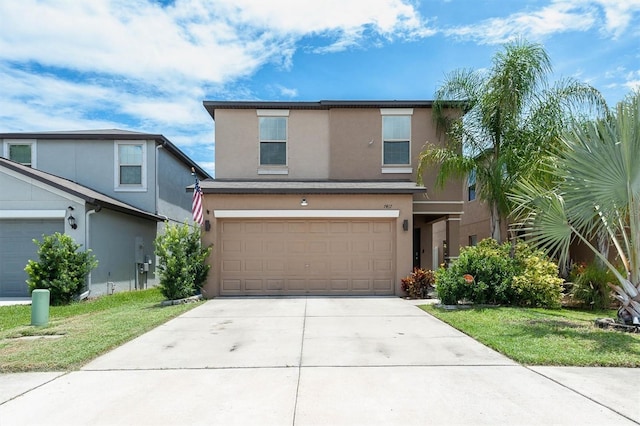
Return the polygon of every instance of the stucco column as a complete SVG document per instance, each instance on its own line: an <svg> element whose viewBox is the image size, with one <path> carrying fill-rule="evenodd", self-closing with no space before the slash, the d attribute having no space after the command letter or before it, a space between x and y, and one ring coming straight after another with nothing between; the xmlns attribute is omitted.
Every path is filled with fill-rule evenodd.
<svg viewBox="0 0 640 426"><path fill-rule="evenodd" d="M446 237L447 249L446 253L444 257L444 262L448 265L452 261L456 260L459 256L460 248L460 227L461 219L459 215L448 215L446 221Z"/></svg>

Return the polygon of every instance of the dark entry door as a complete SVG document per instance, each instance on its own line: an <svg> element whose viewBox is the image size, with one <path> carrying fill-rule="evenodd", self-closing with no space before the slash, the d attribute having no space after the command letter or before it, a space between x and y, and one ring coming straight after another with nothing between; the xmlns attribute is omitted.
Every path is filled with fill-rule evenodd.
<svg viewBox="0 0 640 426"><path fill-rule="evenodd" d="M421 237L421 228L415 228L413 236L413 268L421 267L421 243L420 245Z"/></svg>

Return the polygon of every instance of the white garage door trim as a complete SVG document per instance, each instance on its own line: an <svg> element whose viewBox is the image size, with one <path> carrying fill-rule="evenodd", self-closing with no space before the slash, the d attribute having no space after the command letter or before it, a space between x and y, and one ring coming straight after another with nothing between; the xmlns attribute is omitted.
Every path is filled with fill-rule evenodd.
<svg viewBox="0 0 640 426"><path fill-rule="evenodd" d="M217 218L309 218L399 218L399 210L392 210L386 209L384 210L214 210L214 216Z"/></svg>
<svg viewBox="0 0 640 426"><path fill-rule="evenodd" d="M66 210L0 210L0 219L59 219L64 218L66 214Z"/></svg>

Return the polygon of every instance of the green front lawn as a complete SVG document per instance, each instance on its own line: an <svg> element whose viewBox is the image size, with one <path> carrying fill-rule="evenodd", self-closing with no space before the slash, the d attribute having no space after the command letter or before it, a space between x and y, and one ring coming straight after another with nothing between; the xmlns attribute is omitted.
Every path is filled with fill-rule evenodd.
<svg viewBox="0 0 640 426"><path fill-rule="evenodd" d="M148 290L119 293L65 306L50 306L49 325L41 327L31 326L31 306L25 305L0 307L0 373L31 371L64 371L78 368L92 359L155 327L201 304L197 303L160 307L159 303L164 299L158 288ZM59 338L39 338L31 340L19 337L48 336L63 336Z"/></svg>
<svg viewBox="0 0 640 426"><path fill-rule="evenodd" d="M616 317L616 311L595 312L566 309L553 310L506 307L447 310L431 305L424 305L422 309L477 340L518 362L527 365L600 366L631 367L640 367L640 335L596 328L593 321L599 317Z"/></svg>

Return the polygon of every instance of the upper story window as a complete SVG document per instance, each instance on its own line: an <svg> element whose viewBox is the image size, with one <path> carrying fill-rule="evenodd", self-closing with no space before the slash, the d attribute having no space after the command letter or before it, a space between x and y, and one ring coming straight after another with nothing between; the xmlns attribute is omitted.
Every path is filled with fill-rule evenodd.
<svg viewBox="0 0 640 426"><path fill-rule="evenodd" d="M468 199L468 201L472 201L476 199L476 171L472 170L469 174L467 181Z"/></svg>
<svg viewBox="0 0 640 426"><path fill-rule="evenodd" d="M287 167L287 149L288 117L288 110L258 110L259 126L259 165L266 168L261 171L265 173L278 172L283 171L282 167ZM280 168L280 170L273 170L273 167Z"/></svg>
<svg viewBox="0 0 640 426"><path fill-rule="evenodd" d="M129 141L120 141L115 144L116 154L115 188L119 190L142 191L146 190L146 143L133 143Z"/></svg>
<svg viewBox="0 0 640 426"><path fill-rule="evenodd" d="M400 109L381 109L382 119L382 134L383 148L382 161L383 167L392 166L405 166L400 168L395 168L391 171L395 173L411 173L412 171L410 167L411 163L411 117L413 113L412 109L398 108Z"/></svg>
<svg viewBox="0 0 640 426"><path fill-rule="evenodd" d="M4 147L4 157L29 167L35 167L35 149L36 145L34 140L5 140Z"/></svg>

